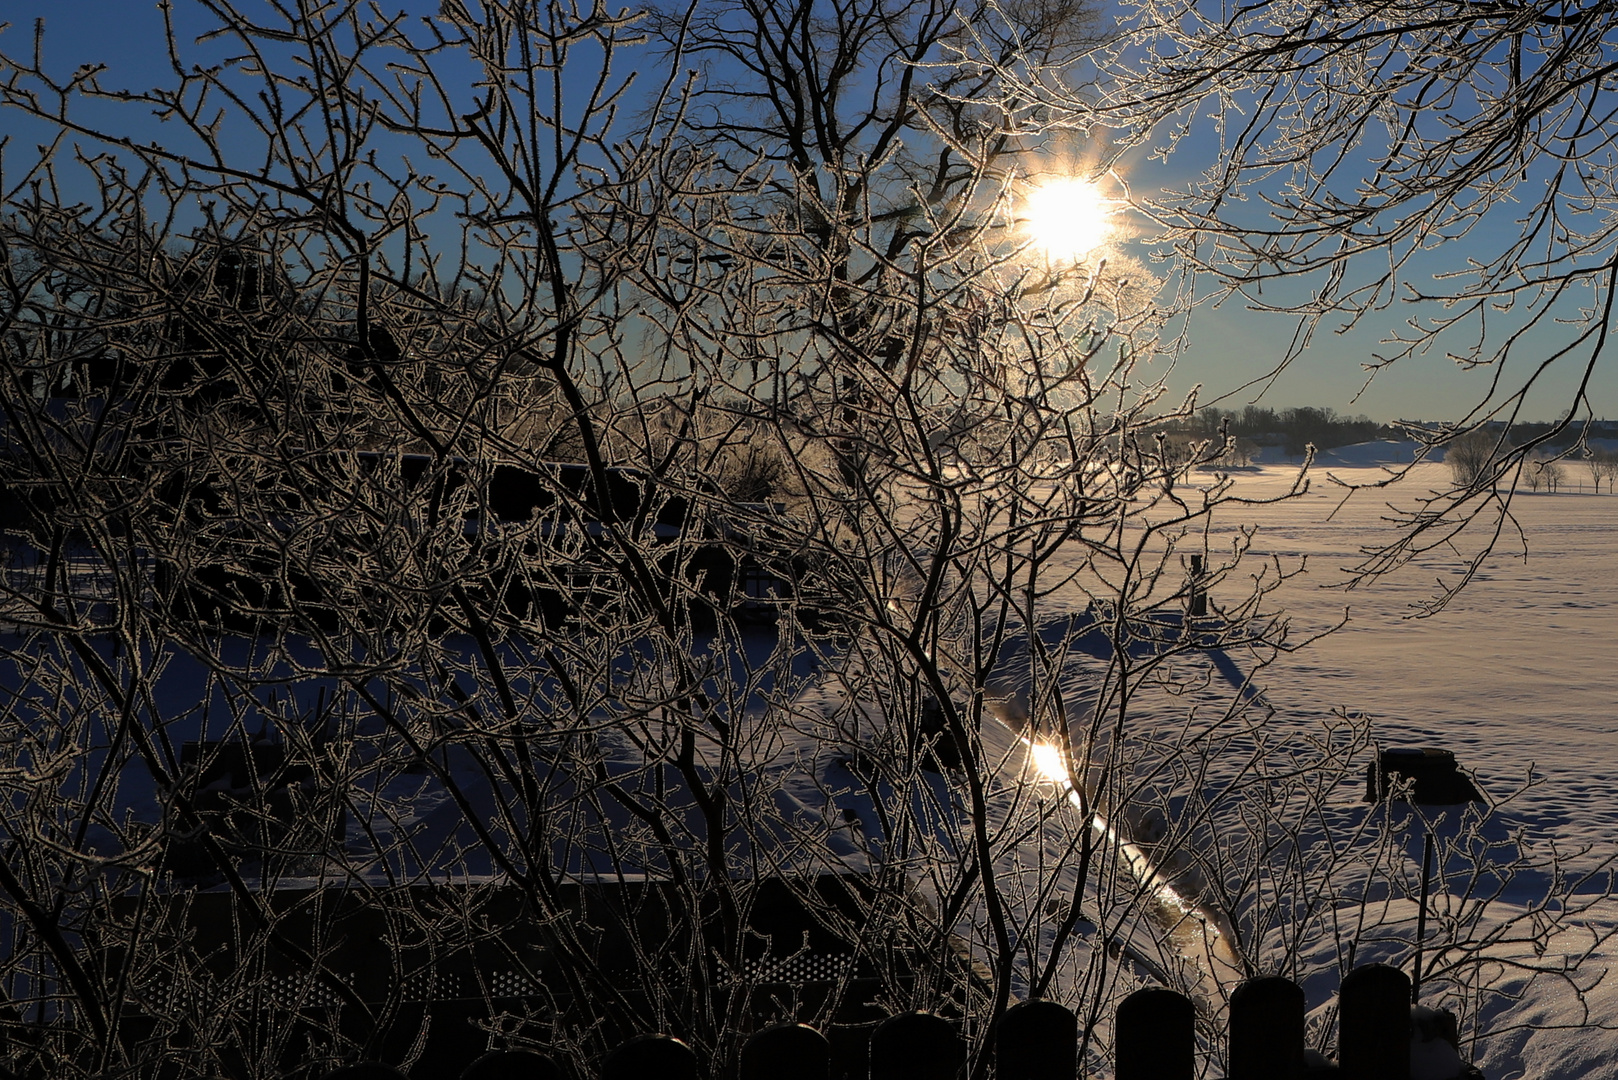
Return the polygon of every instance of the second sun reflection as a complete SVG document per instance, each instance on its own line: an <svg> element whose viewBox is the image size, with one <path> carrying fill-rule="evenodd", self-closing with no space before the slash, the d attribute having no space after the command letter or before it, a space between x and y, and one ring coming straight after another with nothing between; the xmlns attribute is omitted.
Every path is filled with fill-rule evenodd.
<svg viewBox="0 0 1618 1080"><path fill-rule="evenodd" d="M1115 854L1120 864L1143 892L1144 908L1172 949L1197 969L1190 988L1192 994L1209 1008L1246 975L1231 919L1215 899L1210 884L1190 852L1177 846L1161 847L1169 831L1166 819L1141 807L1120 814L1116 823L1101 814L1088 794L1094 795L1087 780L1085 794L1075 788L1061 746L1019 738L1026 748L1028 764L1041 780L1057 785L1075 810L1087 815L1098 840Z"/></svg>
<svg viewBox="0 0 1618 1080"><path fill-rule="evenodd" d="M1030 745L1029 756L1035 768L1043 778L1053 783L1070 784L1071 780L1062 749L1055 745L1043 743L1034 743Z"/></svg>

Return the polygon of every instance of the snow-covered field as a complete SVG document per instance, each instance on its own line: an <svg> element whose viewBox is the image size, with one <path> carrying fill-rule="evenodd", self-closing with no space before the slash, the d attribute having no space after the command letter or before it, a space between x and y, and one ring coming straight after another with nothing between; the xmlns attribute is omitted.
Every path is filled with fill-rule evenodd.
<svg viewBox="0 0 1618 1080"><path fill-rule="evenodd" d="M1389 540L1388 503L1407 508L1425 491L1447 487L1448 471L1439 463L1421 463L1399 484L1383 491L1360 491L1343 505L1343 490L1327 478L1362 484L1381 477L1383 463L1409 462L1408 446L1389 443L1346 448L1317 460L1305 496L1241 514L1258 528L1251 554L1278 557L1289 570L1304 560L1305 572L1280 588L1274 602L1290 614L1296 633L1321 630L1347 616L1345 627L1282 659L1262 674L1265 693L1281 721L1341 709L1370 716L1374 736L1382 745L1448 747L1493 800L1517 793L1496 810L1490 832L1521 835L1527 850L1544 860L1554 847L1572 871L1596 869L1618 852L1618 674L1611 654L1618 631L1618 495L1589 493L1589 478L1570 468L1570 480L1585 482L1586 493L1522 494L1511 505L1527 541L1508 533L1475 581L1442 612L1413 619L1418 604L1458 578L1464 562L1454 550L1430 553L1391 577L1345 591L1339 588L1362 549ZM1531 985L1521 1001L1498 999L1483 1008L1492 1037L1478 1043L1478 1063L1490 1080L1571 1078L1614 1075L1618 1058L1618 971L1600 979L1602 970L1618 965L1618 944L1602 938L1618 925L1618 905L1606 903L1578 917L1572 929L1539 944L1547 957L1583 955L1583 993ZM1235 492L1241 495L1282 494L1294 480L1298 467L1276 464L1240 474ZM1532 902L1532 886L1522 895L1507 895L1492 918L1503 918ZM1523 988L1502 966L1503 986ZM1510 962L1512 946L1502 946L1501 959Z"/></svg>
<svg viewBox="0 0 1618 1080"><path fill-rule="evenodd" d="M1259 527L1252 555L1280 557L1289 569L1306 558L1306 571L1283 586L1275 598L1301 633L1327 628L1347 614L1346 626L1280 662L1264 680L1272 701L1306 700L1317 710L1340 706L1374 716L1377 737L1390 744L1447 746L1493 792L1519 785L1531 769L1542 782L1512 803L1554 835L1611 853L1618 839L1618 668L1608 654L1618 641L1618 496L1601 493L1518 494L1511 507L1527 538L1505 537L1476 580L1442 612L1416 619L1417 604L1437 593L1439 581L1457 581L1464 561L1451 552L1434 552L1388 578L1346 591L1339 588L1362 548L1391 538L1387 504L1410 505L1410 496L1447 485L1448 473L1441 464L1421 464L1400 484L1383 492L1361 491L1341 506L1343 492L1327 476L1363 483L1381 473L1376 464L1335 465L1327 462L1312 469L1310 491L1295 501L1251 509L1242 515ZM1296 475L1296 467L1276 465L1239 478L1237 493L1281 493Z"/></svg>

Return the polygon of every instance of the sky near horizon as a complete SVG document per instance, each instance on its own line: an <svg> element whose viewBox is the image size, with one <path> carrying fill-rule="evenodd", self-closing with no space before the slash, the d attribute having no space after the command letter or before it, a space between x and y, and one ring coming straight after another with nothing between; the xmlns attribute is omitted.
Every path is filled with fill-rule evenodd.
<svg viewBox="0 0 1618 1080"><path fill-rule="evenodd" d="M1338 334L1323 327L1295 362L1273 382L1265 378L1284 354L1297 329L1297 318L1254 311L1236 296L1218 307L1199 305L1190 321L1187 350L1171 365L1159 359L1146 375L1167 371L1170 399L1177 401L1198 386L1198 402L1236 410L1253 401L1274 408L1301 405L1328 406L1346 415L1364 414L1381 421L1397 419L1458 420L1484 393L1493 373L1490 369L1464 370L1447 356L1430 354L1401 361L1366 384L1365 363L1386 347L1379 342L1398 331L1412 312L1397 304L1375 312L1350 333ZM104 84L143 88L173 76L164 50L161 15L154 0L8 0L0 9L0 20L11 24L0 37L0 51L31 52L34 19L45 19L44 52L48 69L64 78L80 63L95 60L108 64ZM1137 194L1155 187L1187 184L1211 159L1211 142L1195 138L1168 163L1151 162L1141 153L1125 161L1126 179ZM1583 361L1575 357L1561 363L1523 413L1524 420L1552 419L1561 414L1571 398ZM43 128L22 124L14 114L0 110L0 137L12 136L0 162L0 179L19 168L19 160L34 154ZM1599 361L1588 392L1595 418L1618 418L1618 361ZM1424 257L1417 271L1423 275L1464 264L1473 242L1454 240ZM176 18L184 45L205 22L205 12L188 0L175 0ZM384 6L423 16L437 11L439 0L397 0ZM1534 341L1515 361L1520 376L1552 346ZM1490 221L1490 230L1515 229L1514 221ZM1136 240L1124 239L1122 245L1147 256ZM1165 277L1170 269L1158 263L1151 268Z"/></svg>

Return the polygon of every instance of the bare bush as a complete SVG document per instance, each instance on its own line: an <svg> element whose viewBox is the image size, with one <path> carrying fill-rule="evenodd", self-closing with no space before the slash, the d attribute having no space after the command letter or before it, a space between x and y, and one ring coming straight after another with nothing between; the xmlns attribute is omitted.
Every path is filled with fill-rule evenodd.
<svg viewBox="0 0 1618 1080"><path fill-rule="evenodd" d="M1523 482L1530 491L1537 492L1542 488L1549 493L1555 493L1563 481L1563 470L1558 459L1546 456L1534 456L1523 461Z"/></svg>
<svg viewBox="0 0 1618 1080"><path fill-rule="evenodd" d="M1613 480L1618 477L1618 455L1599 447L1587 450L1585 459L1591 475L1593 491L1599 494L1602 480L1607 480L1611 493Z"/></svg>
<svg viewBox="0 0 1618 1080"><path fill-rule="evenodd" d="M1469 489L1493 479L1498 474L1502 452L1507 446L1503 437L1486 429L1480 428L1456 436L1446 444L1444 461L1449 468L1456 488Z"/></svg>
<svg viewBox="0 0 1618 1080"><path fill-rule="evenodd" d="M1216 1011L1233 981L1320 937L1312 912L1266 924L1275 834L1297 838L1365 734L1333 728L1307 757L1267 756L1260 785L1220 748L1262 736L1249 684L1220 675L1228 651L1261 666L1299 643L1265 605L1278 573L1233 575L1245 549L1204 550L1210 519L1240 505L1223 478L1192 486L1163 440L1154 279L1122 257L1077 266L1024 257L1005 173L1042 130L995 72L1008 59L1065 63L1088 41L1085 11L1060 5L904 6L864 3L830 35L820 5L698 7L691 22L521 1L485 0L414 22L355 8L207 9L218 23L193 46L171 31L174 82L126 94L99 68L55 80L36 54L6 53L0 103L64 135L35 159L6 158L0 254L6 519L0 827L5 1055L18 1074L275 1076L365 1058L449 1072L473 1046L542 1046L586 1068L624 1036L670 1030L729 1070L740 1033L783 1018L858 1027L880 1010L922 1006L965 1018L979 1076L993 1024L1016 996L1058 995L1096 1019L1145 977L1192 989ZM706 53L741 65L688 84L640 43L645 32L675 59ZM1217 615L1188 629L1182 555L1194 554ZM164 114L171 135L154 145L122 109ZM1215 766L1237 771L1210 795Z"/></svg>

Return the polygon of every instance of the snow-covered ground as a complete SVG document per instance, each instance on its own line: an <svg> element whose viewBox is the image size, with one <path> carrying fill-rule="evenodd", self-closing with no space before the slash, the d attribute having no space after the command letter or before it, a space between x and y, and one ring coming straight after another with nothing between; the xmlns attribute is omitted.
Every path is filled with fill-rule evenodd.
<svg viewBox="0 0 1618 1080"><path fill-rule="evenodd" d="M1232 507L1211 539L1216 548L1243 527L1257 529L1242 569L1214 590L1214 603L1235 603L1252 584L1243 577L1278 562L1291 578L1268 598L1267 609L1290 618L1294 642L1339 627L1257 671L1253 655L1234 648L1181 658L1186 669L1206 663L1208 683L1200 690L1138 699L1134 712L1144 737L1173 755L1189 706L1217 715L1249 674L1260 700L1250 713L1260 730L1238 734L1206 764L1212 788L1260 738L1304 760L1324 732L1364 723L1380 747L1447 747L1484 790L1488 805L1378 809L1363 802L1362 767L1371 760L1371 746L1354 747L1352 761L1308 823L1293 818L1309 862L1331 848L1388 846L1378 861L1345 859L1339 872L1292 867L1277 870L1277 882L1240 895L1232 909L1245 937L1241 948L1258 973L1283 973L1303 984L1311 1012L1311 1046L1332 1046L1338 978L1351 964L1379 960L1411 971L1424 832L1433 832L1439 851L1427 921L1424 1003L1459 1013L1463 1054L1493 1080L1573 1080L1618 1070L1618 971L1618 904L1603 897L1618 844L1618 717L1618 670L1601 655L1618 628L1618 584L1612 538L1618 535L1618 494L1523 494L1512 505L1528 544L1509 533L1468 589L1437 615L1413 619L1423 602L1458 580L1466 561L1453 549L1436 550L1391 576L1341 589L1363 551L1393 539L1388 503L1407 508L1431 490L1449 487L1442 463L1417 464L1398 485L1344 497L1348 485L1373 484L1413 460L1415 444L1381 443L1339 449L1316 460L1305 495L1282 503ZM1169 808L1201 841L1244 830L1268 795L1247 782L1241 798L1188 813L1183 790ZM1290 880L1330 881L1332 895L1321 906L1341 912L1342 934L1328 917L1307 924L1263 911L1265 895L1294 914L1316 898L1284 896ZM1284 495L1298 479L1297 465L1269 464L1238 472L1234 494L1261 499ZM1072 723L1082 727L1086 689L1104 662L1078 651L1063 668ZM1216 991L1198 994L1199 1005L1217 1012L1234 979L1175 943ZM1156 981L1151 959L1150 924L1136 930L1134 979ZM1042 827L1047 843L1061 841L1059 814ZM1441 1061L1417 1080L1451 1080ZM1060 600L1046 614L1062 622ZM1287 828L1285 807L1271 821Z"/></svg>
<svg viewBox="0 0 1618 1080"><path fill-rule="evenodd" d="M1392 489L1359 491L1344 504L1342 482L1363 485L1412 460L1414 444L1383 443L1337 449L1317 459L1306 494L1289 502L1234 508L1210 540L1217 546L1242 525L1257 528L1241 572L1213 590L1215 605L1238 598L1242 575L1276 558L1293 576L1271 596L1269 606L1290 616L1295 640L1346 621L1345 626L1256 673L1267 736L1313 738L1333 713L1368 717L1372 736L1384 746L1441 746L1452 750L1494 803L1464 827L1452 807L1427 812L1447 820L1404 825L1385 871L1409 878L1420 867L1421 833L1429 827L1453 848L1466 832L1527 860L1495 896L1497 874L1469 883L1447 863L1440 865L1428 937L1476 942L1488 994L1465 999L1441 978L1422 1001L1460 1012L1463 1031L1480 1035L1463 1047L1491 1080L1564 1080L1613 1074L1618 1068L1618 971L1618 940L1618 903L1601 900L1586 911L1535 910L1571 874L1601 870L1618 848L1618 668L1604 655L1618 628L1618 494L1521 494L1512 505L1528 549L1509 534L1469 588L1442 612L1422 620L1409 617L1465 564L1453 551L1434 552L1392 576L1345 591L1338 588L1363 549L1391 539L1387 502L1409 507L1426 490L1448 486L1444 465L1424 462ZM805 726L800 745L777 739L787 822L825 817L839 828L878 817L840 753L828 753L811 720L839 712L839 664L809 665L796 656L781 677L801 688L794 701ZM1244 943L1261 966L1291 948L1296 961L1283 971L1303 983L1318 1032L1330 1032L1333 994L1345 959L1329 934L1291 945L1271 940ZM1409 968L1416 909L1408 890L1382 883L1373 914L1385 932L1368 937L1356 960L1381 959ZM400 802L409 802L424 851L459 828L459 812L442 800L404 799L424 783L419 776L401 775ZM1297 466L1277 462L1238 472L1235 494L1261 498L1282 495L1297 479ZM1230 700L1251 665L1233 650L1207 656L1211 671L1206 698ZM1371 818L1350 773L1328 801L1333 828L1353 829ZM1098 660L1078 650L1065 670L1071 702L1081 702ZM1042 832L1056 866L1076 815L1051 813ZM1564 957L1580 966L1569 979L1527 977L1520 965L1554 969ZM199 677L177 660L159 686L195 686ZM1013 769L1026 768L1010 727L999 733ZM746 667L763 671L770 644L760 639ZM131 778L121 797L149 804L153 797ZM862 852L840 841L830 857L857 864ZM1248 927L1265 925L1249 908L1233 912ZM1169 868L1177 887L1192 879L1191 868ZM1360 878L1339 883L1338 897L1353 896ZM1185 716L1185 700L1175 700L1163 716ZM1071 966L1080 971L1086 948L1074 947ZM919 793L943 805L950 800L930 787ZM196 694L165 713L195 709ZM1599 893L1601 881L1587 881L1575 892ZM1289 932L1277 922L1268 932L1272 940ZM1549 871L1558 859L1564 880Z"/></svg>
<svg viewBox="0 0 1618 1080"><path fill-rule="evenodd" d="M1347 616L1343 628L1280 660L1262 674L1265 693L1281 724L1338 709L1370 716L1373 736L1385 746L1445 746L1500 805L1484 831L1521 837L1526 851L1542 862L1555 849L1571 872L1598 869L1618 852L1618 671L1610 656L1618 629L1618 495L1589 493L1589 476L1570 466L1570 481L1584 480L1585 493L1519 494L1510 508L1526 539L1508 531L1473 583L1443 610L1427 618L1412 618L1420 603L1459 579L1465 561L1453 550L1426 554L1391 577L1341 590L1361 551L1392 539L1388 503L1407 509L1426 491L1449 486L1444 465L1424 462L1391 489L1360 491L1347 501L1331 477L1359 485L1384 477L1383 466L1409 463L1412 445L1384 443L1343 448L1316 461L1308 492L1294 501L1244 510L1239 517L1258 527L1250 558L1278 557L1287 569L1306 568L1277 592L1272 605L1290 613L1296 634L1324 629ZM1580 993L1542 980L1532 985L1501 967L1501 988L1526 994L1520 1001L1501 996L1481 1005L1487 1037L1476 1044L1477 1062L1491 1080L1593 1077L1618 1071L1618 970L1617 942L1602 939L1618 925L1618 905L1604 903L1574 919L1572 927L1536 943L1492 947L1503 962L1581 957ZM1280 495L1296 479L1297 466L1274 464L1238 474L1237 495ZM1527 910L1549 879L1529 874L1485 919L1486 928Z"/></svg>
<svg viewBox="0 0 1618 1080"><path fill-rule="evenodd" d="M1372 715L1379 738L1388 743L1445 745L1493 792L1518 785L1531 767L1542 782L1512 803L1560 837L1610 851L1618 844L1618 767L1618 667L1605 655L1618 637L1618 494L1519 494L1511 505L1527 541L1507 535L1472 584L1438 614L1414 619L1419 604L1458 579L1465 562L1450 551L1435 552L1387 578L1345 590L1340 587L1363 548L1392 538L1387 503L1410 505L1410 496L1447 485L1444 466L1424 463L1391 490L1358 492L1343 505L1343 491L1327 477L1363 484L1381 473L1375 464L1325 465L1312 469L1310 491L1297 500L1243 511L1243 518L1259 527L1250 557L1278 556L1290 570L1307 558L1306 569L1275 595L1299 633L1326 629L1347 615L1348 625L1280 662L1264 679L1271 700L1304 699L1316 710L1338 706ZM1237 479L1237 494L1282 492L1297 474L1294 467L1271 466Z"/></svg>

